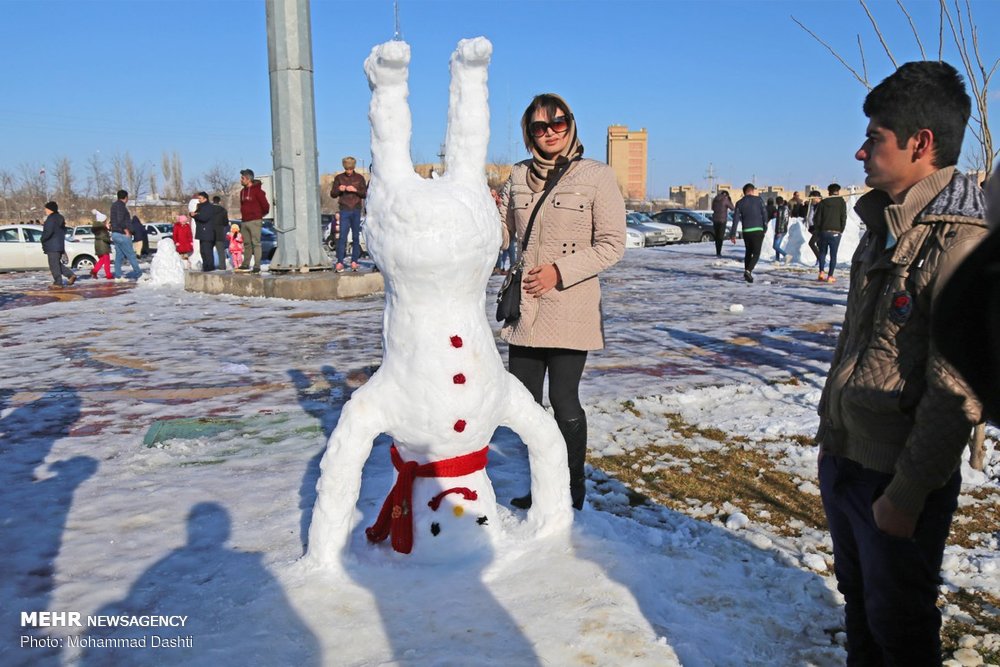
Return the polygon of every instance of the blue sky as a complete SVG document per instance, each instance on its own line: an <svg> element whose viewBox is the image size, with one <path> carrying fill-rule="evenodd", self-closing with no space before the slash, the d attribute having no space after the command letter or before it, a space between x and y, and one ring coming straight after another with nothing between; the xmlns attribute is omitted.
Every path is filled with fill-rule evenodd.
<svg viewBox="0 0 1000 667"><path fill-rule="evenodd" d="M534 93L561 93L573 107L588 156L604 160L606 127L614 122L650 131L650 194L663 196L671 184L707 186L706 171L713 164L717 180L800 187L806 183L861 183L864 174L852 156L862 141L866 120L860 110L865 90L825 49L791 21L792 14L819 34L860 69L855 36L860 31L873 84L892 70L860 6L852 0L759 0L755 2L715 0L536 0L400 0L402 36L412 46L410 101L414 119L413 160L434 162L445 131L449 57L459 38L486 35L495 45L490 77L492 126L490 158L502 161L525 158L517 120ZM128 151L135 160L149 162L158 174L163 151L180 154L186 179L193 181L215 164L271 172L269 94L264 0L131 0L123 3L104 0L0 0L4 27L0 51L6 64L0 107L0 168L17 172L23 164L45 166L64 156L70 156L82 185L86 160L98 151L103 156ZM369 160L368 90L361 64L372 46L393 36L393 13L391 0L312 1L312 21L319 164L321 172L337 171L343 154ZM910 29L894 0L868 0L899 63L920 57ZM1000 51L1000 1L972 0L973 13L982 29L982 56L991 64ZM930 52L937 53L937 0L909 0L906 4ZM991 111L1000 124L1000 93L994 92ZM945 59L960 64L946 41Z"/></svg>

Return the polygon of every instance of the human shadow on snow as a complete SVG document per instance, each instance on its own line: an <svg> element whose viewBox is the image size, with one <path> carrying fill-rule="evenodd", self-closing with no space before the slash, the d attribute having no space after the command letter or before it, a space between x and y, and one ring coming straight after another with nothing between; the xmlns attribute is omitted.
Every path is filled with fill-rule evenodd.
<svg viewBox="0 0 1000 667"><path fill-rule="evenodd" d="M0 628L0 663L7 665L59 665L59 648L21 646L21 636L36 638L46 636L46 631L21 627L20 612L48 611L54 585L55 563L60 551L67 518L77 488L97 471L98 463L93 457L77 456L45 463L57 441L67 436L81 415L81 398L72 388L57 387L37 399L16 408L0 420L0 514L0 543L4 556L4 565L0 569ZM13 391L5 390L0 395L0 414L4 411L13 395Z"/></svg>
<svg viewBox="0 0 1000 667"><path fill-rule="evenodd" d="M125 598L108 604L93 613L98 616L186 616L184 624L161 627L91 627L83 639L82 665L214 665L227 663L223 656L237 655L248 665L294 665L304 667L322 664L318 641L289 603L282 588L262 562L262 554L242 552L227 546L230 535L231 521L228 511L217 502L202 502L193 506L187 515L187 542L151 566L134 582ZM99 644L116 641L145 641L140 649Z"/></svg>

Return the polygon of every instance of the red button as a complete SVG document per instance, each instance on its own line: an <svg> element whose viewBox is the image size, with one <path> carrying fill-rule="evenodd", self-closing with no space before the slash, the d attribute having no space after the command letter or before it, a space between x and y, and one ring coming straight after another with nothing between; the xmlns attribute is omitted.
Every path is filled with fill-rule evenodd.
<svg viewBox="0 0 1000 667"><path fill-rule="evenodd" d="M460 433L464 431L466 426L466 422L460 419L456 421L453 427L455 431Z"/></svg>
<svg viewBox="0 0 1000 667"><path fill-rule="evenodd" d="M451 343L453 347L457 348L461 348L463 345L463 339L459 336L455 335L450 338Z"/></svg>
<svg viewBox="0 0 1000 667"><path fill-rule="evenodd" d="M467 378L461 373L454 375L453 380L454 384L465 384Z"/></svg>

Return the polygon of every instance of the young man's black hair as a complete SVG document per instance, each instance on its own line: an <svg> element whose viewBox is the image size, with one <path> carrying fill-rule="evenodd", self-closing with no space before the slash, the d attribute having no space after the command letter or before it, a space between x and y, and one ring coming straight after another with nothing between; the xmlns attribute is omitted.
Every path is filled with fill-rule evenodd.
<svg viewBox="0 0 1000 667"><path fill-rule="evenodd" d="M117 199L122 200L123 200L128 197L128 193L126 190L122 189L117 191Z"/></svg>
<svg viewBox="0 0 1000 667"><path fill-rule="evenodd" d="M908 62L869 92L862 107L866 116L895 134L899 148L903 148L908 140L922 129L929 129L934 135L935 144L934 167L941 168L957 164L965 131L971 112L971 100L966 92L963 78L955 68L945 62L927 61Z"/></svg>

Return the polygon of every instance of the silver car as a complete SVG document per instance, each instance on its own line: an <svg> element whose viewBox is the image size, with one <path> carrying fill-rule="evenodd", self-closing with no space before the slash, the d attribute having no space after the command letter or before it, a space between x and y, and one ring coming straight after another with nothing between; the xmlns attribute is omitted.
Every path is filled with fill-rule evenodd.
<svg viewBox="0 0 1000 667"><path fill-rule="evenodd" d="M41 247L42 225L7 225L0 225L0 272L15 271L44 270L48 268L48 259ZM65 250L68 264L74 269L82 271L90 271L96 263L97 257L92 240L78 240L67 235Z"/></svg>
<svg viewBox="0 0 1000 667"><path fill-rule="evenodd" d="M649 246L664 245L680 242L683 235L681 228L672 224L655 222L648 214L640 212L627 212L626 217L626 224L630 228L643 231L645 235L653 234L653 242L647 241L645 245Z"/></svg>

